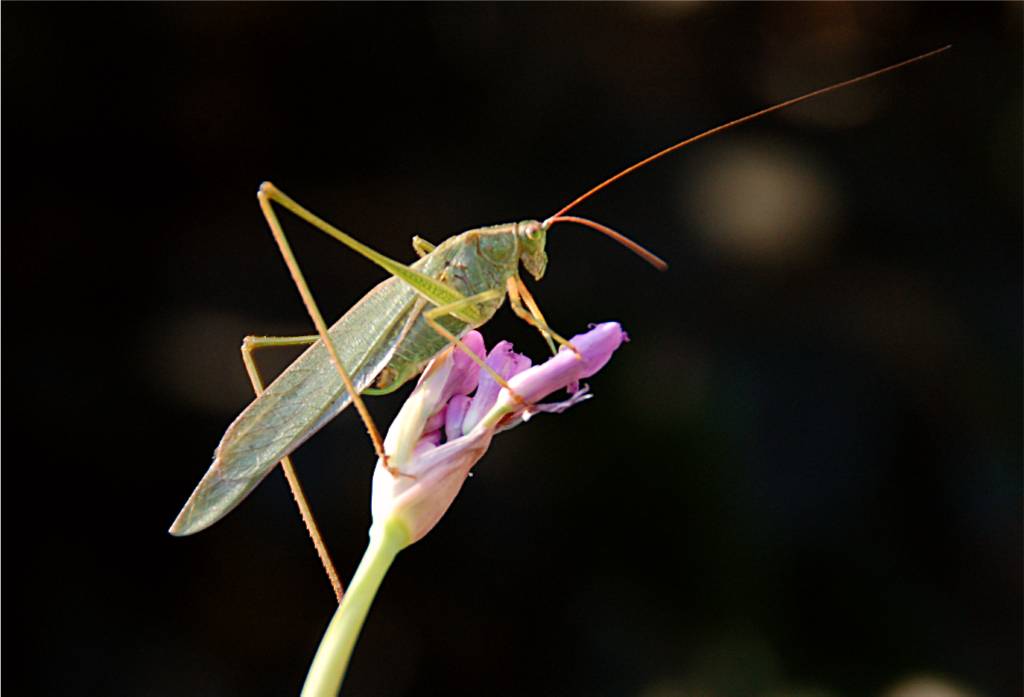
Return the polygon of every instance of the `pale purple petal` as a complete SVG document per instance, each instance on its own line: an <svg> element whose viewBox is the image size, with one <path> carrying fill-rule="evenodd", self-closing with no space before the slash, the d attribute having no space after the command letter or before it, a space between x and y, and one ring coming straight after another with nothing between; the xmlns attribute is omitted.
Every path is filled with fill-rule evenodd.
<svg viewBox="0 0 1024 697"><path fill-rule="evenodd" d="M438 431L446 424L446 415L447 407L443 405L440 409L428 418L423 427L423 432L427 433L434 431Z"/></svg>
<svg viewBox="0 0 1024 697"><path fill-rule="evenodd" d="M532 361L529 356L522 354L513 354L514 360L513 366L507 375L503 374L506 380L524 371L532 366Z"/></svg>
<svg viewBox="0 0 1024 697"><path fill-rule="evenodd" d="M445 425L445 430L446 440L451 441L464 435L463 424L465 416L471 404L471 398L465 395L460 394L454 396L449 402L446 412Z"/></svg>
<svg viewBox="0 0 1024 697"><path fill-rule="evenodd" d="M588 332L572 337L571 342L579 350L583 357L584 371L578 376L582 379L592 376L602 368L610 359L613 353L620 347L622 343L628 341L628 337L617 322L606 322L592 326Z"/></svg>
<svg viewBox="0 0 1024 697"><path fill-rule="evenodd" d="M454 395L471 393L477 385L480 372L480 367L473 359L457 346L452 346L452 353L453 364L442 394L441 403L447 402ZM483 338L479 332L474 330L465 335L462 339L463 344L481 358L487 354Z"/></svg>
<svg viewBox="0 0 1024 697"><path fill-rule="evenodd" d="M463 421L462 431L467 434L483 416L489 411L496 401L501 387L487 371L481 371L479 378L479 385ZM501 341L493 347L487 358L486 363L497 373L506 380L518 374L530 366L531 362L528 357L515 353L512 349L512 344L507 341Z"/></svg>
<svg viewBox="0 0 1024 697"><path fill-rule="evenodd" d="M434 431L425 433L417 442L414 447L412 453L412 457L416 458L421 456L427 452L434 449L440 445L442 440L442 435L439 429Z"/></svg>
<svg viewBox="0 0 1024 697"><path fill-rule="evenodd" d="M573 337L570 342L579 350L579 355L565 347L561 348L556 356L541 364L520 373L509 380L510 387L528 403L536 403L558 390L591 376L607 363L611 356L626 338L619 323L607 322L593 327L590 331Z"/></svg>

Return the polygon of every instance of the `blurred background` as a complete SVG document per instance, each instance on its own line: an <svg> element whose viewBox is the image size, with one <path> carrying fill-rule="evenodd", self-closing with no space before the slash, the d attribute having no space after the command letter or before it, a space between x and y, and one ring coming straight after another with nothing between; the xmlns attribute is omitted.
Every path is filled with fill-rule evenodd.
<svg viewBox="0 0 1024 697"><path fill-rule="evenodd" d="M555 329L571 335L600 320L621 320L633 339L590 384L597 398L557 418L543 418L498 439L441 525L400 557L384 583L354 656L344 694L963 697L1021 695L1022 617L1022 4L840 4L348 5L236 4L2 5L6 367L5 511L7 682L29 679L36 694L275 695L297 692L335 602L280 474L275 471L241 507L206 533L174 540L165 531L207 466L223 430L251 397L237 349L244 334L306 334L311 327L256 205L256 186L268 178L316 212L387 255L412 260L411 236L438 241L471 227L547 215L604 177L674 141L789 97L951 43L951 53L716 137L642 171L576 209L645 243L672 264L663 275L590 230L565 225L550 236L548 277L530 286ZM373 452L355 413L345 413L298 452L295 460L342 577L350 577L365 546ZM378 269L291 217L283 219L325 314L336 318L384 276ZM504 309L484 330L539 358L546 352L540 337ZM379 423L389 424L401 395L370 403ZM260 356L269 373L292 358Z"/></svg>

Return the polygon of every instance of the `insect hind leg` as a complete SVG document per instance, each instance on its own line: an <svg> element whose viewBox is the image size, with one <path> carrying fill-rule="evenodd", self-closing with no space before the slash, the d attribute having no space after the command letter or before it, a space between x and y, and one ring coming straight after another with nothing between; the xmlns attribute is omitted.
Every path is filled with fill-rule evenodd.
<svg viewBox="0 0 1024 697"><path fill-rule="evenodd" d="M279 462L307 530L327 575L339 605L343 595L343 587L324 542L294 468L290 456L286 456ZM320 338L316 335L287 337L251 336L244 337L241 347L241 355L252 386L257 397L261 395L264 389L263 381L255 362L253 355L254 351L261 348L297 346L312 344Z"/></svg>
<svg viewBox="0 0 1024 697"><path fill-rule="evenodd" d="M349 394L353 403L364 423L378 458L384 466L388 468L388 460L380 432L347 371L341 361L333 341L330 336L325 322L292 251L272 205L272 200L278 201L290 209L301 211L301 217L308 220L312 218L317 226L322 222L286 197L268 182L263 184L257 194L261 209L309 314L316 328L319 338L323 341L329 356Z"/></svg>

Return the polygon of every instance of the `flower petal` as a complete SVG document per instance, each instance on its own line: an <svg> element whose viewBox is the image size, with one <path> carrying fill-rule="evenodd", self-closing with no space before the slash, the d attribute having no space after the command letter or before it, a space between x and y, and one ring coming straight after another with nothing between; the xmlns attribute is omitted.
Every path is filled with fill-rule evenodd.
<svg viewBox="0 0 1024 697"><path fill-rule="evenodd" d="M617 322L607 322L595 326L588 332L573 337L570 342L579 350L579 355L563 346L556 355L544 363L524 371L509 380L510 387L528 403L538 402L550 394L594 374L607 363L614 352L627 337Z"/></svg>
<svg viewBox="0 0 1024 697"><path fill-rule="evenodd" d="M579 350L583 357L584 369L579 378L583 379L592 376L607 364L613 354L624 342L628 342L628 336L617 322L606 322L600 324L592 325L587 333L572 337L571 342Z"/></svg>
<svg viewBox="0 0 1024 697"><path fill-rule="evenodd" d="M400 521L408 528L410 544L419 540L431 530L451 505L472 468L487 450L495 431L491 429L479 429L472 433L434 448L419 450L413 460L413 471L395 477L380 465L375 469L372 488L371 509L375 524L389 518Z"/></svg>
<svg viewBox="0 0 1024 697"><path fill-rule="evenodd" d="M453 366L445 386L441 401L446 402L454 395L468 395L477 387L480 371L479 365L459 347L453 345L451 349L453 353ZM480 357L486 356L486 349L483 337L479 332L474 330L466 334L462 339L462 343Z"/></svg>
<svg viewBox="0 0 1024 697"><path fill-rule="evenodd" d="M462 432L467 434L491 408L497 399L501 388L491 375L485 371L480 374L479 385L463 421ZM530 358L513 352L513 345L507 341L501 341L493 347L487 358L486 363L497 373L506 380L528 368L531 364Z"/></svg>
<svg viewBox="0 0 1024 697"><path fill-rule="evenodd" d="M426 421L422 428L424 433L435 431L439 431L446 424L446 419L447 405L442 405L440 409L432 414Z"/></svg>
<svg viewBox="0 0 1024 697"><path fill-rule="evenodd" d="M531 368L529 359L513 352L509 342L499 342L487 356L487 364L510 383L511 388L527 400L526 404L515 400L486 373L481 373L470 358L457 349L446 349L431 362L389 429L385 442L391 468L376 467L371 505L375 523L390 519L408 527L411 543L420 539L436 524L455 498L474 464L484 455L494 434L524 421L539 412L559 412L589 397L586 388L574 391L569 399L558 403L537 404L549 394L592 375L603 366L626 338L618 323L604 323L572 339L580 355L566 348L542 364ZM474 331L465 338L473 350L483 351L483 340ZM473 398L467 395L476 387ZM443 434L448 440L441 444Z"/></svg>
<svg viewBox="0 0 1024 697"><path fill-rule="evenodd" d="M442 439L442 435L440 430L425 433L415 445L410 456L414 459L420 457L426 452L440 446Z"/></svg>
<svg viewBox="0 0 1024 697"><path fill-rule="evenodd" d="M472 399L466 395L459 394L454 396L449 402L446 410L445 429L445 433L446 439L450 441L455 439L464 435L463 425L465 416L470 406Z"/></svg>

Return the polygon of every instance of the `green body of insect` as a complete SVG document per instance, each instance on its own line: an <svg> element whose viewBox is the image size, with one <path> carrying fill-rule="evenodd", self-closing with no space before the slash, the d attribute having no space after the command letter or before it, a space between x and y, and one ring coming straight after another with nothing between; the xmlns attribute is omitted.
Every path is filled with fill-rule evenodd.
<svg viewBox="0 0 1024 697"><path fill-rule="evenodd" d="M279 462L353 401L330 359L325 344L317 340L231 423L216 451L214 462L177 518L170 532L179 535L187 535L208 527L234 508ZM331 327L330 334L341 360L358 391L391 392L421 372L427 362L450 343L427 322L423 312L452 299L438 296L437 289L421 289L396 275L380 283ZM543 277L547 261L545 251L546 227L534 220L469 230L443 242L408 268L432 278L466 298L490 292L494 296L438 318L437 323L456 337L489 321L504 300L507 281L517 276L520 262L535 279Z"/></svg>

